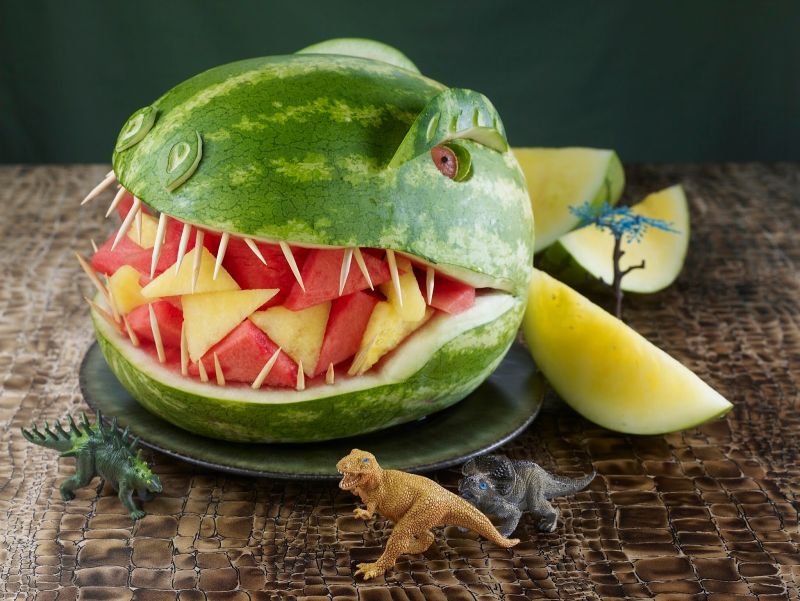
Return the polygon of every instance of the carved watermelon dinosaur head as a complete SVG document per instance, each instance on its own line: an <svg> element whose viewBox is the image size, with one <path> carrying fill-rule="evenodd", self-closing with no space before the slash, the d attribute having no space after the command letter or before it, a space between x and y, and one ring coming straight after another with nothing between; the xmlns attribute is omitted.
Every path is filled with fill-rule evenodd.
<svg viewBox="0 0 800 601"><path fill-rule="evenodd" d="M146 270L132 259L121 262L144 272L142 302L134 310L176 335L162 336L154 352L141 340L137 349L125 335L138 322L134 313L115 327L94 310L98 335L112 370L144 406L183 428L232 440L317 440L350 435L402 423L445 407L464 397L497 366L514 338L524 306L532 259L532 217L524 178L507 144L502 121L487 97L469 90L448 88L419 74L403 54L375 42L332 40L292 55L247 60L218 67L185 81L134 114L123 126L113 155L114 175L121 186L116 200L126 217L123 230L143 220L153 223L154 247ZM94 268L116 276L120 261L106 261L123 246L132 253L149 251L132 233L119 232L95 255ZM165 302L183 316L170 322ZM173 357L164 338L178 339ZM209 322L219 322L216 334L209 335ZM273 363L259 384L257 376Z"/></svg>

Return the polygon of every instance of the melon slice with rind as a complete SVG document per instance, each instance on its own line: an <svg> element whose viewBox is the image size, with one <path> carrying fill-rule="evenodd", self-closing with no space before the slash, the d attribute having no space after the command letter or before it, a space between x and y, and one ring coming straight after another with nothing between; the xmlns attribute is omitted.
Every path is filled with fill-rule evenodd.
<svg viewBox="0 0 800 601"><path fill-rule="evenodd" d="M416 66L405 54L393 47L373 40L361 38L336 38L311 45L296 52L298 54L329 54L359 57L384 62L417 73L421 72Z"/></svg>
<svg viewBox="0 0 800 601"><path fill-rule="evenodd" d="M621 290L639 293L653 293L668 287L677 277L682 269L688 248L690 229L690 218L687 200L681 185L675 185L647 196L643 201L632 207L632 212L667 222L675 232L669 232L649 227L639 242L623 238L621 247L625 254L619 263L622 269L645 262L644 269L634 269L621 279ZM605 282L613 281L613 262L612 258L614 239L610 231L592 226L588 226L574 231L560 238L545 254L551 264L555 263L552 258L560 251L567 254L576 262L579 269ZM567 281L574 280L574 274Z"/></svg>
<svg viewBox="0 0 800 601"><path fill-rule="evenodd" d="M569 287L541 271L535 270L529 288L529 299L523 322L523 331L531 353L539 368L559 395L576 411L594 423L609 429L626 433L647 435L671 432L690 428L723 415L731 409L732 404L687 368L622 322Z"/></svg>
<svg viewBox="0 0 800 601"><path fill-rule="evenodd" d="M199 361L205 353L257 309L277 293L278 289L253 289L249 290L232 290L185 295L180 298L184 314L185 332L189 356L192 361Z"/></svg>
<svg viewBox="0 0 800 601"><path fill-rule="evenodd" d="M513 152L525 176L534 214L535 245L534 252L543 250L577 226L579 221L568 209L572 206L577 207L589 201L594 207L605 201L613 206L620 199L625 182L624 171L617 155L613 150L573 147L559 148L514 148Z"/></svg>
<svg viewBox="0 0 800 601"><path fill-rule="evenodd" d="M192 286L195 256L197 252L196 247L186 254L177 273L172 265L142 289L142 295L147 298L154 298L233 290L240 290L239 286L222 266L219 270L216 279L213 277L216 259L206 248L202 246L198 277L195 287Z"/></svg>

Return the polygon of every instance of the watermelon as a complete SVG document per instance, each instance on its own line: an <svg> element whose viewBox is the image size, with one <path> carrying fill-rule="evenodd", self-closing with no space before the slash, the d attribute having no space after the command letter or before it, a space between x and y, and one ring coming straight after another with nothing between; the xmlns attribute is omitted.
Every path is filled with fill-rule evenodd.
<svg viewBox="0 0 800 601"><path fill-rule="evenodd" d="M319 359L314 373L323 373L330 364L337 365L357 352L372 311L380 299L377 295L361 291L357 291L333 300L327 324Z"/></svg>
<svg viewBox="0 0 800 601"><path fill-rule="evenodd" d="M393 278L386 256L434 266L437 279L447 277L461 286L442 287L434 307L423 307L427 322L361 375L338 374L334 381L317 376L288 385L288 372L280 371L255 391L248 380L271 347L244 330L217 343L217 356L226 375L225 386L203 381L159 363L145 345L139 348L101 319L93 319L103 353L120 381L144 407L179 427L208 436L235 441L300 442L350 436L408 422L457 402L482 382L498 364L514 340L527 298L533 251L532 215L524 176L507 143L504 125L492 103L479 92L447 87L418 73L402 54L370 41L348 40L314 46L299 54L251 59L211 69L180 84L137 112L123 125L112 159L116 180L154 214L168 215L166 239L158 266L171 262L185 222L206 231L219 265L243 290L278 287L281 293L270 302L294 311L330 301L338 307L327 328L313 376L332 363L345 363L362 351L363 326L376 302L354 258L340 298L339 281L346 249L359 248L372 280L402 310L402 276ZM444 145L459 162L459 170L441 170L433 159ZM482 288L471 307L469 289ZM253 247L268 261L266 266L253 254ZM143 261L133 252L129 261Z"/></svg>
<svg viewBox="0 0 800 601"><path fill-rule="evenodd" d="M294 283L284 303L288 309L298 310L367 288L369 284L357 265L355 257L352 259L348 276L341 294L339 293L341 268L345 253L345 249L315 250L310 251L301 271L305 292L298 282ZM391 279L388 264L369 253L363 253L362 255L373 285L376 286Z"/></svg>
<svg viewBox="0 0 800 601"><path fill-rule="evenodd" d="M124 265L130 265L142 272L149 271L150 264L148 258L146 268L143 259L145 253L151 255L127 236L123 236L112 252L111 248L116 235L116 230L98 249L92 257L91 263L95 271L109 275L115 273L118 268Z"/></svg>
<svg viewBox="0 0 800 601"><path fill-rule="evenodd" d="M249 320L245 320L208 351L201 359L208 375L214 374L215 365L212 357L216 354L226 381L249 383L254 382L264 366L279 348L264 333ZM295 387L298 366L289 356L282 352L279 356L263 383L264 386ZM199 376L199 369L197 363L190 363L189 368L190 375Z"/></svg>
<svg viewBox="0 0 800 601"><path fill-rule="evenodd" d="M434 276L434 290L430 305L439 310L452 314L458 314L471 307L474 303L476 293L475 288L464 283L441 275ZM427 283L426 276L421 273L417 273L417 279L421 290L427 299Z"/></svg>
<svg viewBox="0 0 800 601"><path fill-rule="evenodd" d="M181 342L181 331L183 319L182 311L169 301L163 300L152 303L162 341L165 347L179 349ZM152 331L148 305L141 305L130 312L127 316L128 323L140 340L154 342L154 337Z"/></svg>

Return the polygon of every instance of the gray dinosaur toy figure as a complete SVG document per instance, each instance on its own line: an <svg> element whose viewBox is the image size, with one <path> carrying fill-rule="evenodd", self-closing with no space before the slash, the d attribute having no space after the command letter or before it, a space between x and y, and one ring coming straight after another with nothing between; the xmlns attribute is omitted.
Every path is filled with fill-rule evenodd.
<svg viewBox="0 0 800 601"><path fill-rule="evenodd" d="M128 443L128 429L120 434L117 428L117 419L113 419L110 429L103 428L101 415L98 411L95 424L91 425L83 412L81 426L77 425L70 415L68 419L69 431L65 430L59 421L54 424L55 431L51 430L48 423L44 422L44 432L39 431L35 423L30 431L22 429L23 436L32 443L59 451L61 457L75 456L76 460L75 474L64 481L60 487L61 496L66 501L75 498L74 489L88 485L95 475L109 481L118 492L118 496L133 520L143 517L145 512L137 508L133 500L134 491L142 501L150 500L153 493L162 492L161 482L141 457L141 451L133 452L138 440Z"/></svg>
<svg viewBox="0 0 800 601"><path fill-rule="evenodd" d="M548 501L553 498L575 494L586 487L593 480L595 473L576 479L550 474L534 462L526 461L513 461L503 455L488 455L469 460L462 468L463 479L459 483L459 494L493 519L500 533L507 537L515 530L523 513L529 512L539 519L538 529L543 532L552 532L556 528L558 512Z"/></svg>

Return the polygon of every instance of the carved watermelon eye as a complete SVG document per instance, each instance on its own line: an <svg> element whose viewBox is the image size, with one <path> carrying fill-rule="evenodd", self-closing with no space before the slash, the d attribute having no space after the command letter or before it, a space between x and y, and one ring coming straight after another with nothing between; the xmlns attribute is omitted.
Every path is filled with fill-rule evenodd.
<svg viewBox="0 0 800 601"><path fill-rule="evenodd" d="M448 143L435 146L431 149L431 156L435 165L440 172L447 177L455 181L462 181L468 178L471 173L471 158L469 153L463 146L453 143Z"/></svg>
<svg viewBox="0 0 800 601"><path fill-rule="evenodd" d="M484 481L481 481L479 484L479 488L482 490L486 490L488 488L488 484Z"/></svg>

